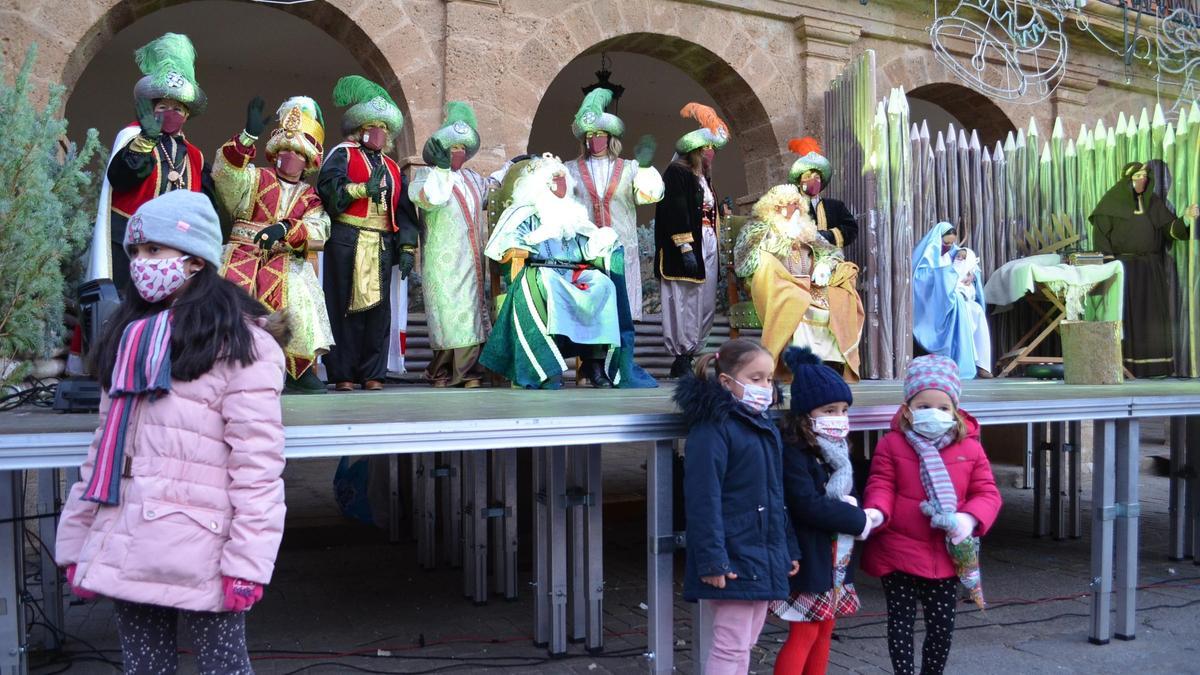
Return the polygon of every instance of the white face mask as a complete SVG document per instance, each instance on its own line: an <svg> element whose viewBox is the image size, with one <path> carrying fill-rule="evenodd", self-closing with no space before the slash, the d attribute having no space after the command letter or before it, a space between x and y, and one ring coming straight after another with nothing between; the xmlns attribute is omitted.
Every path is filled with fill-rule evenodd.
<svg viewBox="0 0 1200 675"><path fill-rule="evenodd" d="M925 437L931 439L938 439L951 429L957 422L954 416L950 413L939 409L928 408L912 411L912 424L913 430Z"/></svg>
<svg viewBox="0 0 1200 675"><path fill-rule="evenodd" d="M185 271L185 262L192 257L185 255L177 257L157 259L135 258L130 261L130 271L132 282L139 295L146 301L153 304L160 302L174 293L193 275Z"/></svg>
<svg viewBox="0 0 1200 675"><path fill-rule="evenodd" d="M815 434L831 440L842 440L847 437L850 429L849 417L845 415L833 415L831 416L815 417L811 419L812 429Z"/></svg>
<svg viewBox="0 0 1200 675"><path fill-rule="evenodd" d="M802 218L800 210L793 212L792 216L783 222L780 227L782 233L789 237L795 237L800 234L802 226Z"/></svg>
<svg viewBox="0 0 1200 675"><path fill-rule="evenodd" d="M773 387L748 384L733 380L743 387L743 393L741 399L741 403L755 413L761 413L767 410L774 400L774 392Z"/></svg>

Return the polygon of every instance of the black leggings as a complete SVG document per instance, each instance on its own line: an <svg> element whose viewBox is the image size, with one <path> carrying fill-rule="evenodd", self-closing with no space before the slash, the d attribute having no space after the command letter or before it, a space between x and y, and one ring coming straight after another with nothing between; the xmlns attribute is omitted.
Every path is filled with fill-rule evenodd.
<svg viewBox="0 0 1200 675"><path fill-rule="evenodd" d="M888 616L888 648L894 672L898 675L914 675L914 625L918 600L922 606L926 632L922 650L922 675L940 675L943 671L950 651L955 620L957 578L941 579L928 579L897 572L882 577Z"/></svg>
<svg viewBox="0 0 1200 675"><path fill-rule="evenodd" d="M187 611L153 605L114 601L116 622L124 660L124 672L128 675L151 675L174 674L178 666L178 652L176 640L177 620L182 615L196 650L199 672L205 675L250 675L253 671L249 659L245 637L245 612L224 612L218 613Z"/></svg>

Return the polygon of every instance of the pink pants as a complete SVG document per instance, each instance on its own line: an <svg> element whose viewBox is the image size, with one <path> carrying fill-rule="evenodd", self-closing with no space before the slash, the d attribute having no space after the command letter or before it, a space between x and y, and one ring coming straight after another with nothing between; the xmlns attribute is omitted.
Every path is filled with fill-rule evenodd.
<svg viewBox="0 0 1200 675"><path fill-rule="evenodd" d="M765 621L769 603L764 601L720 600L701 600L711 612L712 625L711 649L704 671L704 675L745 675L749 669L751 647L756 643Z"/></svg>

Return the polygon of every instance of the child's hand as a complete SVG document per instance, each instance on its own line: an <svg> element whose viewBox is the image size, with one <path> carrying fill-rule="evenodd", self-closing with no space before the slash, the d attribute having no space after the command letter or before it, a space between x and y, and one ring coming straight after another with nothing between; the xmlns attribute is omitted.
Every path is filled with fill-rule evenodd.
<svg viewBox="0 0 1200 675"><path fill-rule="evenodd" d="M704 583L719 589L724 589L726 585L726 579L735 580L739 577L736 573L730 572L724 575L702 576L700 580Z"/></svg>
<svg viewBox="0 0 1200 675"><path fill-rule="evenodd" d="M874 524L872 519L868 517L866 520L864 528L860 534L854 538L858 541L865 541L869 536L874 527Z"/></svg>
<svg viewBox="0 0 1200 675"><path fill-rule="evenodd" d="M858 506L858 502L856 498L851 495L845 495L840 498L840 500L853 506Z"/></svg>
<svg viewBox="0 0 1200 675"><path fill-rule="evenodd" d="M976 518L968 513L959 512L954 515L956 525L954 530L951 534L951 543L955 545L959 544L973 533L977 524Z"/></svg>
<svg viewBox="0 0 1200 675"><path fill-rule="evenodd" d="M794 577L799 572L800 568L800 562L797 560L791 560L791 569L788 574L789 577Z"/></svg>
<svg viewBox="0 0 1200 675"><path fill-rule="evenodd" d="M871 508L867 508L863 510L871 524L872 529L877 528L883 524L884 520L882 512L877 509Z"/></svg>

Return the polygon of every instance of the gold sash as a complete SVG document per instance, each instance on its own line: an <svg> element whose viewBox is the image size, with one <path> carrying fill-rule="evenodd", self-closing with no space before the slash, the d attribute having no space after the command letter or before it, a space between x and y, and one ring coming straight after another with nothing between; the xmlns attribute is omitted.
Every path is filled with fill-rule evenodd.
<svg viewBox="0 0 1200 675"><path fill-rule="evenodd" d="M384 293L381 263L381 254L384 246L381 233L389 231L390 225L386 206L371 202L368 208L368 215L357 222L348 223L358 230L349 312L353 313L365 311L374 308L382 302Z"/></svg>

